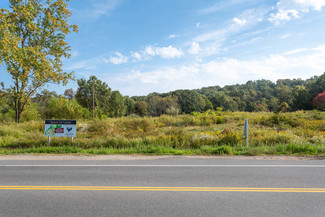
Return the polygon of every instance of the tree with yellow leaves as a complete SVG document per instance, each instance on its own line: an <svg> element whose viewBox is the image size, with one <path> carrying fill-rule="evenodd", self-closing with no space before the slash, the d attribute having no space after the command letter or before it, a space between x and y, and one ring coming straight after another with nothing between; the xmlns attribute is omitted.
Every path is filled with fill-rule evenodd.
<svg viewBox="0 0 325 217"><path fill-rule="evenodd" d="M9 0L10 4L10 9L0 9L0 63L5 65L13 80L13 84L8 88L0 93L5 93L10 97L16 113L16 122L20 121L21 114L28 103L31 96L35 94L39 88L48 83L53 83L66 85L69 79L74 79L73 72L63 72L62 67L62 58L69 58L70 45L64 40L69 33L78 31L78 26L68 24L71 13L67 7L68 0Z"/></svg>

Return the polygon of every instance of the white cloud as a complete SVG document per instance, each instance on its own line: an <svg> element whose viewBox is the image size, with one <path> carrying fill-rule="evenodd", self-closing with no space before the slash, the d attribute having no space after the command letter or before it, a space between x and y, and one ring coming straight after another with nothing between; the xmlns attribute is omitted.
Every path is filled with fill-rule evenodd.
<svg viewBox="0 0 325 217"><path fill-rule="evenodd" d="M317 11L321 11L324 6L325 8L325 0L293 0L293 4L294 3L298 5L306 11L310 9L310 8Z"/></svg>
<svg viewBox="0 0 325 217"><path fill-rule="evenodd" d="M274 81L285 78L300 78L305 79L324 72L325 64L325 45L311 49L303 49L305 52L289 52L285 55L277 54L271 55L257 59L251 60L242 60L234 58L225 58L218 60L200 63L184 64L183 66L167 67L157 67L153 70L141 71L134 71L126 77L127 81L137 83L135 84L143 83L144 88L148 85L154 85L152 91L167 91L171 89L179 89L184 88L191 89L214 85L223 85L248 82L248 80L267 79ZM167 85L169 89L164 89Z"/></svg>
<svg viewBox="0 0 325 217"><path fill-rule="evenodd" d="M181 58L179 57L183 56L183 52L174 47L170 45L171 46L165 47L157 47L155 51L157 56L158 55L161 56L163 58L169 59L172 58Z"/></svg>
<svg viewBox="0 0 325 217"><path fill-rule="evenodd" d="M127 57L123 55L119 52L117 52L116 51L115 56L111 56L109 60L112 64L120 64L128 62L128 57Z"/></svg>
<svg viewBox="0 0 325 217"><path fill-rule="evenodd" d="M221 29L217 27L214 29L212 28L208 31L201 33L197 35L191 40L187 44L192 47L194 43L200 43L200 49L198 54L202 57L212 56L220 53L225 47L224 45L227 43L227 39L231 38L231 36L235 35L241 32L250 28L258 23L263 20L265 16L269 11L269 9L261 8L257 8L259 9L254 9L246 10L242 13L232 19L227 21L228 25Z"/></svg>
<svg viewBox="0 0 325 217"><path fill-rule="evenodd" d="M80 54L77 50L75 50L71 53L71 57L74 58L78 57Z"/></svg>
<svg viewBox="0 0 325 217"><path fill-rule="evenodd" d="M65 64L64 66L64 70L69 70L67 71L73 70L94 69L100 64L108 62L106 61L108 60L102 57L103 56L99 56L97 57L96 57L84 60L73 62L75 61L70 62L69 60L68 64Z"/></svg>
<svg viewBox="0 0 325 217"><path fill-rule="evenodd" d="M291 36L291 34L289 33L282 35L278 38L282 39L285 39Z"/></svg>
<svg viewBox="0 0 325 217"><path fill-rule="evenodd" d="M192 54L198 54L200 50L200 44L195 42L194 41L191 45L191 46L188 50L189 53Z"/></svg>
<svg viewBox="0 0 325 217"><path fill-rule="evenodd" d="M215 30L213 31L212 31L198 35L194 38L194 41L200 42L204 42L214 40L212 41L217 40L221 38L224 38L225 34L226 36L227 31L225 30Z"/></svg>
<svg viewBox="0 0 325 217"><path fill-rule="evenodd" d="M301 48L299 49L295 49L284 53L284 55L290 55L299 53L309 50L305 48Z"/></svg>
<svg viewBox="0 0 325 217"><path fill-rule="evenodd" d="M201 9L198 12L201 14L210 14L219 11L234 7L234 6L239 5L246 4L244 3L249 2L252 0L225 0L221 1L218 1L213 5L209 7Z"/></svg>
<svg viewBox="0 0 325 217"><path fill-rule="evenodd" d="M131 80L140 80L142 83L147 84L160 84L162 80L163 81L167 81L172 82L183 79L187 77L192 77L192 78L196 77L194 75L198 73L198 68L194 66L182 66L180 67L164 67L150 71L145 72L137 71L132 71L126 78L126 79Z"/></svg>
<svg viewBox="0 0 325 217"><path fill-rule="evenodd" d="M135 61L141 61L142 57L140 53L136 52L132 52L131 54Z"/></svg>
<svg viewBox="0 0 325 217"><path fill-rule="evenodd" d="M92 1L93 4L92 5L88 11L87 13L89 16L97 18L103 15L105 15L111 11L112 11L121 4L122 1L120 0L98 0L96 1Z"/></svg>
<svg viewBox="0 0 325 217"><path fill-rule="evenodd" d="M234 22L241 26L246 24L248 22L244 19L240 19L236 17L233 19Z"/></svg>
<svg viewBox="0 0 325 217"><path fill-rule="evenodd" d="M281 23L283 21L290 21L292 19L299 18L300 16L298 11L294 9L287 10L281 9L276 13L274 14L272 13L268 19L269 21L274 23L277 24Z"/></svg>
<svg viewBox="0 0 325 217"><path fill-rule="evenodd" d="M196 28L199 28L200 26L200 22L196 23Z"/></svg>
<svg viewBox="0 0 325 217"><path fill-rule="evenodd" d="M156 55L155 48L152 46L150 45L146 47L143 53L147 55L155 56Z"/></svg>
<svg viewBox="0 0 325 217"><path fill-rule="evenodd" d="M183 56L183 52L180 50L170 45L171 46L165 47L154 47L150 45L148 46L147 46L143 52L143 54L153 56L159 56L166 59L177 58L179 58Z"/></svg>
<svg viewBox="0 0 325 217"><path fill-rule="evenodd" d="M325 8L325 0L279 0L276 6L276 10L278 10L274 13L271 13L269 18L268 19L269 21L273 23L278 24L282 22L287 21L301 17L304 13L308 13L312 10L321 11L324 6Z"/></svg>
<svg viewBox="0 0 325 217"><path fill-rule="evenodd" d="M172 34L167 37L169 38L174 38L178 37L174 34Z"/></svg>

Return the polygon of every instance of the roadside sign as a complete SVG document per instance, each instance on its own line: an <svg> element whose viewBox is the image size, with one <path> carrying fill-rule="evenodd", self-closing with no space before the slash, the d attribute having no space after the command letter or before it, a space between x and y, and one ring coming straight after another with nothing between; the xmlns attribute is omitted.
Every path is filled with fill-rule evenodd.
<svg viewBox="0 0 325 217"><path fill-rule="evenodd" d="M76 120L45 120L45 123L44 136L49 137L76 137Z"/></svg>

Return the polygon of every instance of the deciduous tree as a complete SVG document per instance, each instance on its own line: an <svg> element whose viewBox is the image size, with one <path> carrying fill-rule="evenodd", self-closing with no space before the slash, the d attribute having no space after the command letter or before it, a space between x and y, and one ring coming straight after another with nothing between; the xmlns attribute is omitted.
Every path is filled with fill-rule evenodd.
<svg viewBox="0 0 325 217"><path fill-rule="evenodd" d="M3 63L13 79L13 85L6 89L7 94L13 98L13 104L16 114L16 122L19 122L21 114L29 101L30 97L36 93L39 88L50 82L60 84L61 82L65 85L73 76L72 72L63 72L62 67L62 58L70 58L70 48L65 40L67 35L72 31L77 32L78 30L76 25L71 25L68 23L71 13L67 7L68 0L9 0L10 5L10 9L0 9L0 63Z"/></svg>
<svg viewBox="0 0 325 217"><path fill-rule="evenodd" d="M109 102L109 116L112 117L121 117L125 115L126 111L127 108L125 104L125 100L121 93L118 91L112 91L111 96Z"/></svg>
<svg viewBox="0 0 325 217"><path fill-rule="evenodd" d="M78 79L78 88L75 97L79 104L84 107L89 109L90 112L92 110L93 100L93 95L94 93L95 106L98 111L99 108L103 114L108 115L109 111L109 101L111 93L111 88L104 82L100 80L95 76L90 76L90 77L87 81L84 79Z"/></svg>
<svg viewBox="0 0 325 217"><path fill-rule="evenodd" d="M316 109L323 111L325 111L325 89L324 91L316 96L313 100L313 104Z"/></svg>

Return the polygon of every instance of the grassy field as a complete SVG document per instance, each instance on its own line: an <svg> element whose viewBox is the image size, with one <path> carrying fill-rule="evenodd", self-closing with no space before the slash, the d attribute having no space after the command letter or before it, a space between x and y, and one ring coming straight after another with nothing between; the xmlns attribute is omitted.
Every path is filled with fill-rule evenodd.
<svg viewBox="0 0 325 217"><path fill-rule="evenodd" d="M24 154L28 153L45 154L129 154L180 155L296 155L303 156L314 155L325 156L325 113L316 111L300 111L292 113L284 113L276 114L267 112L261 113L231 112L215 112L209 111L205 113L195 113L191 115L151 117L129 117L90 121L77 120L77 135L72 144L69 138L51 138L51 147L47 147L47 137L44 137L44 121L27 122L18 124L14 123L2 123L0 127L0 154ZM249 118L249 136L250 144L247 148L243 135L244 118Z"/></svg>

